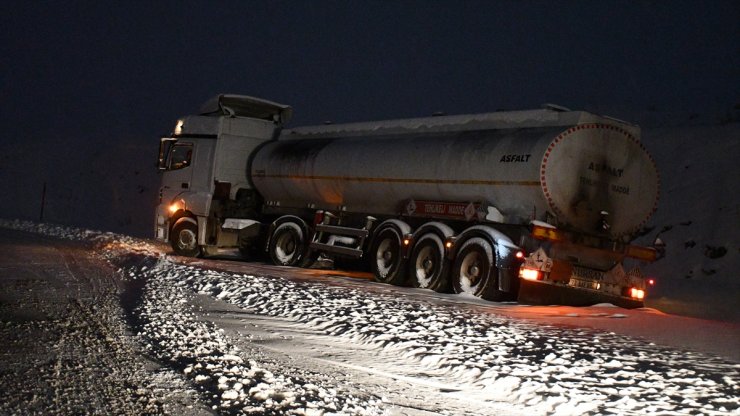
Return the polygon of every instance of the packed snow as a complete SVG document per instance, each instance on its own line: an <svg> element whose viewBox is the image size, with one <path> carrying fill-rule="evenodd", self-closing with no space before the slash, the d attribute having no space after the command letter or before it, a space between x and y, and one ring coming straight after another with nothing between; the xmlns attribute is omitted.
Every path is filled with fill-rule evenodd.
<svg viewBox="0 0 740 416"><path fill-rule="evenodd" d="M214 408L224 413L278 413L304 415L337 412L362 415L381 414L374 404L350 397L339 397L335 389L321 386L283 374L274 374L262 368L256 361L241 357L239 349L230 343L219 328L196 319L187 305L187 298L194 294L182 279L182 269L166 259L162 259L150 270L126 270L137 279L145 279L142 302L134 312L140 321L139 334L150 351L162 361L168 361L205 390L209 391L214 402Z"/></svg>
<svg viewBox="0 0 740 416"><path fill-rule="evenodd" d="M370 394L363 397L342 394L342 388L316 378L271 372L233 343L220 327L199 317L192 300L198 296L208 296L260 317L282 319L325 335L340 343L374 351L376 372L413 367L420 382L442 386L439 395L469 400L507 404L511 412L522 414L668 414L681 413L714 415L737 414L740 410L740 365L715 356L653 345L641 339L604 331L545 324L482 312L473 304L443 305L403 294L365 291L360 287L327 285L317 281L295 281L282 278L215 271L197 265L179 264L154 243L112 234L18 221L1 221L1 226L32 231L61 238L90 242L131 281L132 290L140 291L140 302L131 310L138 338L153 356L182 372L208 398L216 411L228 414L272 413L279 414L383 414L384 400Z"/></svg>

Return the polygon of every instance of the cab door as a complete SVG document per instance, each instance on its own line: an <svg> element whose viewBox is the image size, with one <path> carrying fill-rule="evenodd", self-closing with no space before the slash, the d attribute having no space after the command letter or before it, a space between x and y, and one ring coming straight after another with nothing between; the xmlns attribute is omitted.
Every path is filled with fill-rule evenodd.
<svg viewBox="0 0 740 416"><path fill-rule="evenodd" d="M172 142L166 152L164 163L164 169L160 191L161 200L167 204L184 192L188 192L191 188L193 172L193 158L195 151L195 142L184 140L179 141Z"/></svg>

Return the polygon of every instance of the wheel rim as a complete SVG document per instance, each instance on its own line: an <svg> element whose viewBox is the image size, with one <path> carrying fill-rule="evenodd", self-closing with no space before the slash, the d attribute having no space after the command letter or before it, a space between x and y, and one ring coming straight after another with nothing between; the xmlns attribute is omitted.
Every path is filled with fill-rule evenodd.
<svg viewBox="0 0 740 416"><path fill-rule="evenodd" d="M280 235L277 240L275 246L275 256L280 263L287 264L293 259L296 253L296 247L297 245L294 236L289 232L285 232Z"/></svg>
<svg viewBox="0 0 740 416"><path fill-rule="evenodd" d="M376 253L376 265L378 273L381 277L387 277L392 270L396 259L394 253L394 246L392 238L385 238L379 243Z"/></svg>
<svg viewBox="0 0 740 416"><path fill-rule="evenodd" d="M178 234L178 239L177 244L180 249L186 251L193 250L196 246L197 240L195 232L189 229L182 229Z"/></svg>
<svg viewBox="0 0 740 416"><path fill-rule="evenodd" d="M484 260L482 254L476 251L471 251L464 256L462 261L460 264L460 282L462 291L465 292L473 293L481 281L484 269Z"/></svg>
<svg viewBox="0 0 740 416"><path fill-rule="evenodd" d="M434 248L431 246L424 246L417 254L415 263L416 277L420 287L425 288L429 286L438 268L438 260L436 257Z"/></svg>

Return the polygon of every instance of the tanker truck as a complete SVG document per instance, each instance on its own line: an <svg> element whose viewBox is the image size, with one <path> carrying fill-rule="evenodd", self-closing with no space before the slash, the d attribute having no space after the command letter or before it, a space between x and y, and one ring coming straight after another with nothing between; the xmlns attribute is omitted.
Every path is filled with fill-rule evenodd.
<svg viewBox="0 0 740 416"><path fill-rule="evenodd" d="M647 279L640 273L640 265L656 259L656 249L629 244L657 207L659 179L655 164L639 139L640 127L612 118L547 104L540 109L284 128L292 116L292 107L249 96L221 94L206 102L198 113L179 119L172 133L160 139L159 164L162 178L155 224L156 238L170 242L175 253L184 256L214 255L224 248L238 249L246 259L269 261L280 266L309 267L320 255L339 264L369 268L377 282L467 294L493 301L513 300L531 304L587 305L604 302L630 308L643 306Z"/></svg>

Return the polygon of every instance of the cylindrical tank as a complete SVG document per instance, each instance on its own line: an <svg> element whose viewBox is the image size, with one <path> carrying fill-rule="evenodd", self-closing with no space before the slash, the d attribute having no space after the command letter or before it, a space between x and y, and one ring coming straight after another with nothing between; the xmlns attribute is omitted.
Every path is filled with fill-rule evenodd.
<svg viewBox="0 0 740 416"><path fill-rule="evenodd" d="M379 215L399 215L408 199L459 202L485 202L497 208L504 215L504 222L522 224L549 215L557 217L559 224L567 224L583 232L601 232L605 220L613 237L635 232L651 215L657 203L658 189L658 174L652 159L635 136L640 131L632 126L586 113L571 112L573 123L553 122L517 123L490 123L475 127L473 123L460 122L458 127L392 128L365 122L365 130L332 126L322 133L320 128L297 129L285 132L278 140L268 143L257 151L251 165L251 180L266 201L277 201L281 207L328 209Z"/></svg>

